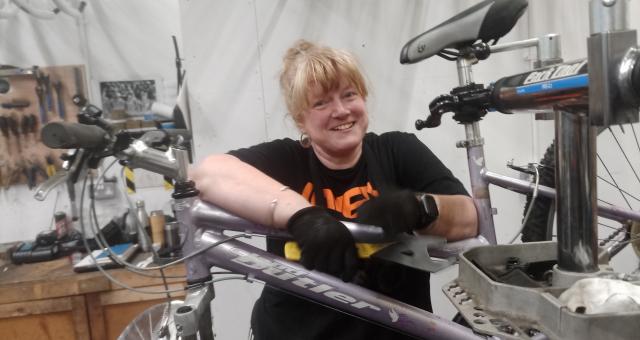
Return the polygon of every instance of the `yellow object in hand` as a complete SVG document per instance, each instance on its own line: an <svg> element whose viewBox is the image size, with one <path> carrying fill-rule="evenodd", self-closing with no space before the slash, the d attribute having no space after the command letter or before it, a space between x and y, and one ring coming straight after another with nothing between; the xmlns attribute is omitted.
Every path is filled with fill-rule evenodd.
<svg viewBox="0 0 640 340"><path fill-rule="evenodd" d="M356 247L358 254L358 258L366 259L382 248L386 247L390 243L380 243L376 244L366 243L356 243ZM285 243L284 249L285 259L293 261L299 261L301 257L301 250L297 242L293 241L289 241Z"/></svg>

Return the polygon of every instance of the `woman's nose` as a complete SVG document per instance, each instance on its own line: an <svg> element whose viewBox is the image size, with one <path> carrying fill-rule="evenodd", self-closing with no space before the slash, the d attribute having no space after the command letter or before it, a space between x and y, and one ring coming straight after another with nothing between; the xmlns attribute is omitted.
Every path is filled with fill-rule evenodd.
<svg viewBox="0 0 640 340"><path fill-rule="evenodd" d="M340 98L337 98L333 100L333 104L332 117L339 117L341 116L349 113L349 110L346 105L342 101Z"/></svg>

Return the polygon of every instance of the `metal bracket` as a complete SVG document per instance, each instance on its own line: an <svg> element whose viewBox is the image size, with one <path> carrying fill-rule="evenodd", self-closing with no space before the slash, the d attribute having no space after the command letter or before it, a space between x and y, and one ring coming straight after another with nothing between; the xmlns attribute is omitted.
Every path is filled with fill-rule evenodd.
<svg viewBox="0 0 640 340"><path fill-rule="evenodd" d="M466 148L485 145L484 144L484 138L476 138L478 139L473 139L463 140L456 142L456 147L459 148Z"/></svg>

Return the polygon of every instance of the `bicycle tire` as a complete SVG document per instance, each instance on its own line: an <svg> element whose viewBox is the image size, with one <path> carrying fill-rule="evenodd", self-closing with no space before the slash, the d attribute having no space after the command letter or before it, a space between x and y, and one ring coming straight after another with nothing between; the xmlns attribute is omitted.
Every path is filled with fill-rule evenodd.
<svg viewBox="0 0 640 340"><path fill-rule="evenodd" d="M548 241L552 239L553 231L553 225L555 213L555 201L556 200L538 195L535 200L531 211L528 218L523 224L521 241L525 242ZM555 188L555 140L546 150L544 156L540 161L539 174L539 185ZM533 198L530 192L526 197L526 201L523 216L525 216Z"/></svg>

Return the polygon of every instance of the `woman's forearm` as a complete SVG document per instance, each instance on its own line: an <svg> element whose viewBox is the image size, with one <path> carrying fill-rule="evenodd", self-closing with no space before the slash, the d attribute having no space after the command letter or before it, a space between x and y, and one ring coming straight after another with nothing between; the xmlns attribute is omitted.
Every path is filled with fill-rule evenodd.
<svg viewBox="0 0 640 340"><path fill-rule="evenodd" d="M259 224L268 225L283 229L290 217L298 210L310 205L302 196L248 164L231 155L226 154L210 155L190 172L191 179L195 181L197 189L201 192L200 196L204 200L212 203L234 214Z"/></svg>

